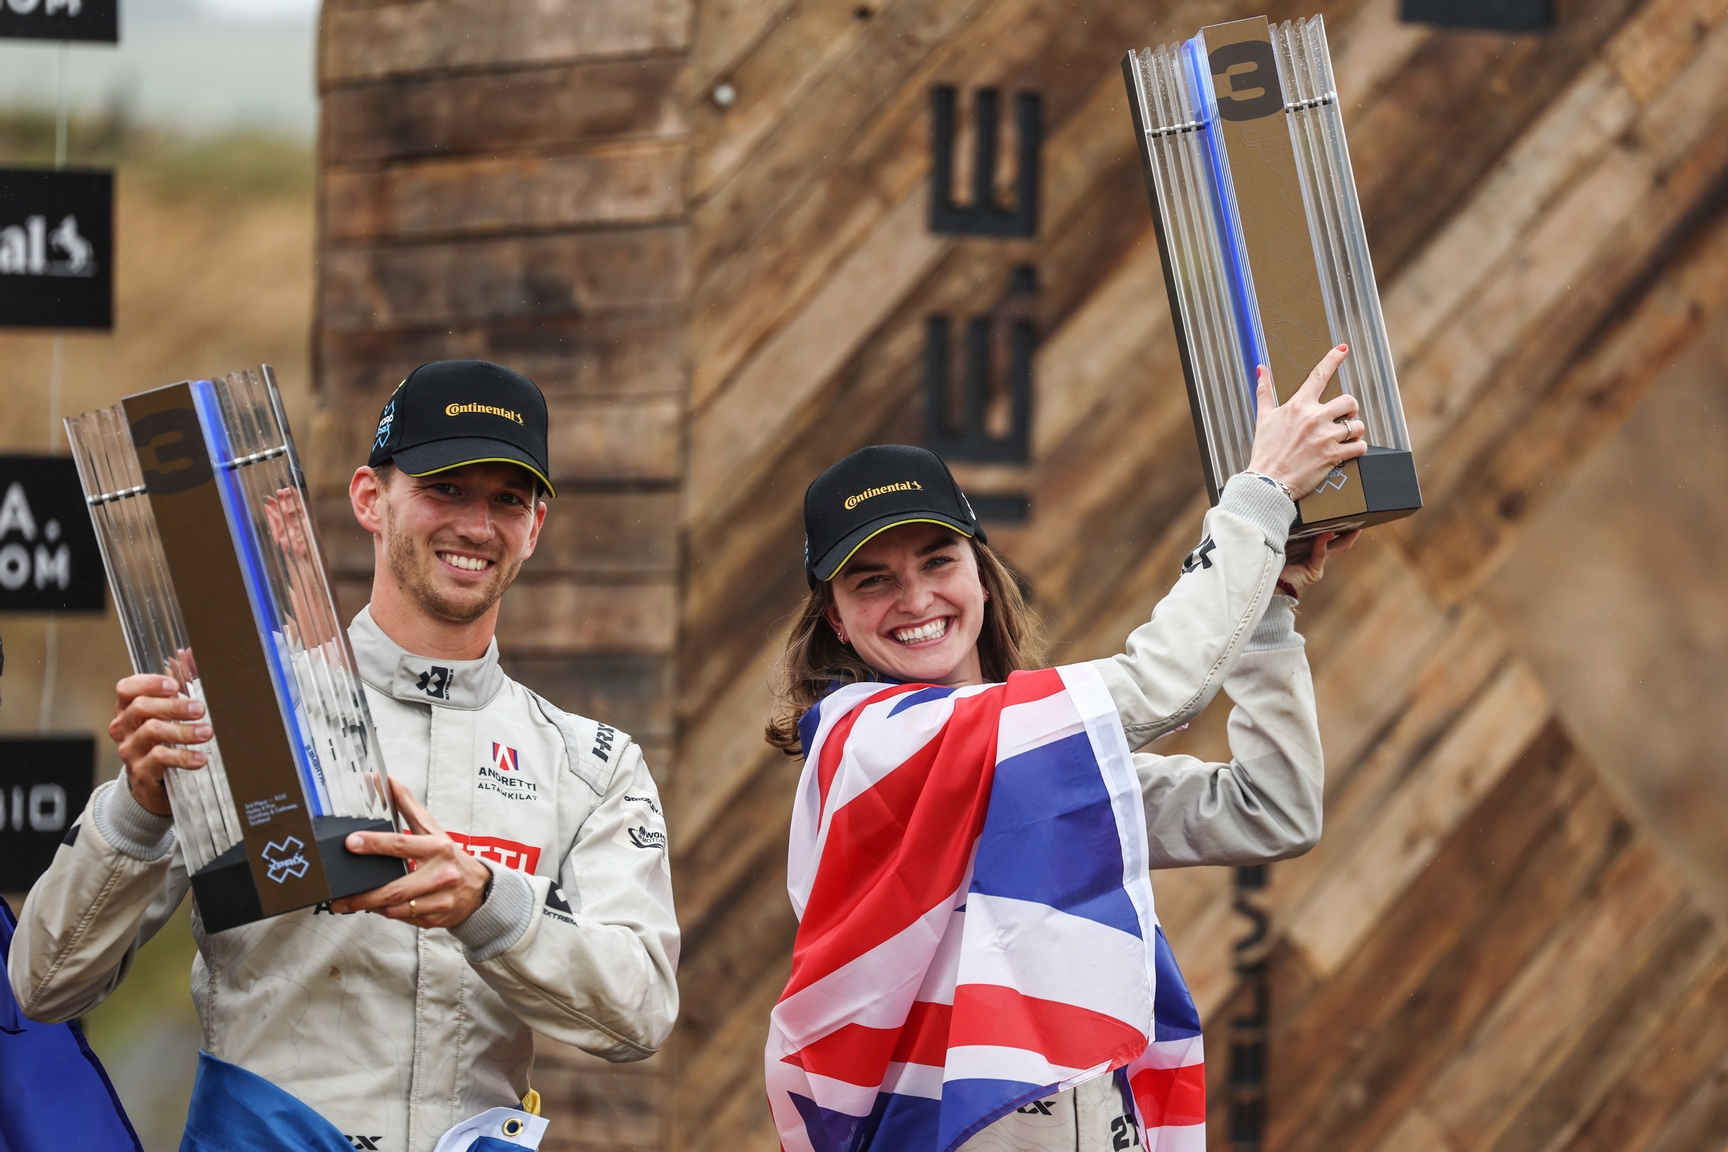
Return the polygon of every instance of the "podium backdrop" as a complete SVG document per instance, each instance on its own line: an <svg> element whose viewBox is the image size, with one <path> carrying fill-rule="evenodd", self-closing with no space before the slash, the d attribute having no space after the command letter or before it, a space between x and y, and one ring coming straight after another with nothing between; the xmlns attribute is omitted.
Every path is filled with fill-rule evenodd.
<svg viewBox="0 0 1728 1152"><path fill-rule="evenodd" d="M1207 504L1119 68L1122 52L1237 17L1324 14L1427 509L1377 531L1302 605L1328 754L1328 830L1316 853L1272 868L1264 902L1274 913L1265 1147L1278 1150L1717 1149L1728 1134L1728 940L1697 862L1633 811L1566 716L1568 703L1481 599L1529 526L1673 360L1694 347L1728 294L1728 9L1707 0L1557 0L1552 31L1515 37L1401 24L1393 1L853 0L325 0L320 47L322 109L315 483L349 611L364 601L371 549L347 524L345 489L388 391L421 360L470 355L510 363L548 390L559 491L541 549L506 602L499 639L511 672L555 700L637 734L665 787L684 943L682 1021L665 1054L618 1069L548 1050L536 1073L560 1148L772 1149L760 1064L767 1012L785 981L794 924L784 889L785 831L797 767L761 743L768 669L800 593L800 498L810 476L870 441L929 442L952 456L1068 661L1109 653L1173 582ZM1222 1076L1236 1001L1231 874L1209 868L1154 877L1160 912L1196 992ZM1218 709L1169 744L1220 753ZM1214 1084L1213 1147L1226 1146L1222 1084ZM994 148L975 148L979 121L998 125ZM932 205L936 156L952 164Z"/></svg>

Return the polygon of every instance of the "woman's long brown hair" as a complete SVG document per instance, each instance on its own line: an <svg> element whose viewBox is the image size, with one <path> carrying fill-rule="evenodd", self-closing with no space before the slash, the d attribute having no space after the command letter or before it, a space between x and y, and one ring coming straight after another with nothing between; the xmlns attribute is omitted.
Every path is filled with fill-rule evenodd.
<svg viewBox="0 0 1728 1152"><path fill-rule="evenodd" d="M803 754L798 727L799 718L836 684L877 680L880 674L847 645L842 645L825 616L834 599L832 581L821 581L809 592L797 615L776 673L776 708L764 732L767 742L794 758ZM1016 578L987 545L970 539L982 583L988 594L978 646L982 674L986 682L1001 682L1012 672L1040 666L1045 647L1035 615L1027 606Z"/></svg>

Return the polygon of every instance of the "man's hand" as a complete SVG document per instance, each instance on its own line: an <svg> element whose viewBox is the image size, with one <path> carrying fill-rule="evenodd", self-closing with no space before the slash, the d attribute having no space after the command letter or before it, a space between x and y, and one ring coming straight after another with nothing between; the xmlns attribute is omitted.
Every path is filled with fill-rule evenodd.
<svg viewBox="0 0 1728 1152"><path fill-rule="evenodd" d="M1344 393L1323 404L1317 399L1349 352L1342 344L1328 353L1313 370L1299 390L1285 403L1278 405L1270 371L1264 365L1258 368L1257 423L1249 469L1289 485L1298 498L1309 495L1338 464L1366 454L1365 424L1355 418L1358 408L1356 398Z"/></svg>
<svg viewBox="0 0 1728 1152"><path fill-rule="evenodd" d="M345 842L347 849L357 854L386 854L410 861L414 870L403 878L382 887L332 903L332 911L339 913L370 911L423 928L448 928L461 924L480 907L490 870L449 837L400 781L389 782L399 810L406 819L413 834L366 832L350 833Z"/></svg>
<svg viewBox="0 0 1728 1152"><path fill-rule="evenodd" d="M1340 535L1332 532L1321 533L1314 540L1312 549L1305 559L1289 563L1284 567L1280 579L1280 585L1287 584L1299 594L1308 587L1323 579L1325 562L1328 556L1348 551L1356 542L1360 535L1360 529Z"/></svg>
<svg viewBox="0 0 1728 1152"><path fill-rule="evenodd" d="M163 817L172 814L163 777L169 767L196 769L206 765L206 753L191 747L175 747L205 743L213 737L210 723L201 722L206 710L202 702L178 695L180 687L172 677L136 673L117 682L116 714L108 729L126 767L126 781L133 798L148 811Z"/></svg>

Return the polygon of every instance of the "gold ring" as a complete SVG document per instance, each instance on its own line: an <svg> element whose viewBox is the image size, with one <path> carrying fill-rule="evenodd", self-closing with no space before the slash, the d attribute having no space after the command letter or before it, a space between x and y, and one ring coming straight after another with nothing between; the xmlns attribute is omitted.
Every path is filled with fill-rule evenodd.
<svg viewBox="0 0 1728 1152"><path fill-rule="evenodd" d="M417 916L416 902L413 898L408 903L411 919Z"/></svg>

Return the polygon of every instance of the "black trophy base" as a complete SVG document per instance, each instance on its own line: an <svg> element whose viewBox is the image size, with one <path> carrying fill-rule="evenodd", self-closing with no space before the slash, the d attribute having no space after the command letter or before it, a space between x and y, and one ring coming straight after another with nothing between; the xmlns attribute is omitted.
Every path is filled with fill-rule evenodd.
<svg viewBox="0 0 1728 1152"><path fill-rule="evenodd" d="M405 864L399 857L356 855L345 849L345 837L356 831L394 832L390 821L351 817L313 817L314 837L329 889L329 899L338 899L382 886L406 874ZM245 852L244 841L234 845L191 877L191 885L205 933L218 932L265 919Z"/></svg>
<svg viewBox="0 0 1728 1152"><path fill-rule="evenodd" d="M1367 511L1309 523L1299 519L1292 528L1286 554L1288 559L1296 560L1307 556L1312 546L1312 538L1324 532L1347 532L1407 517L1423 507L1413 456L1410 452L1369 445L1367 454L1357 460Z"/></svg>

